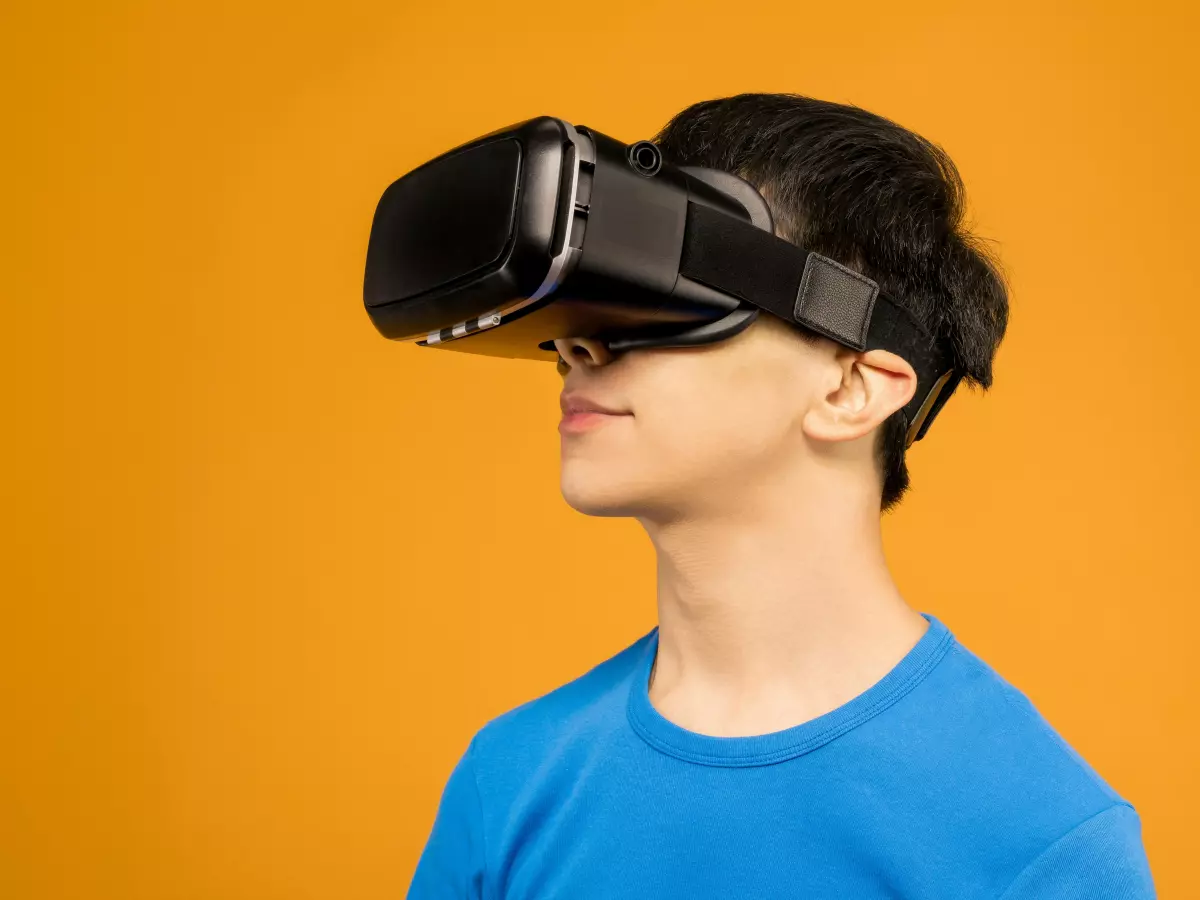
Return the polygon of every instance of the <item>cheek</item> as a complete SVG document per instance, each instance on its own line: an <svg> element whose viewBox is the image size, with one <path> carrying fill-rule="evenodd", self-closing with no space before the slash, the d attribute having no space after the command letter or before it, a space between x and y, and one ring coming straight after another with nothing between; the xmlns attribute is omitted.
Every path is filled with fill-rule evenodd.
<svg viewBox="0 0 1200 900"><path fill-rule="evenodd" d="M788 391L775 372L727 370L718 378L693 379L689 382L677 380L650 395L653 399L637 423L648 457L672 468L713 470L727 466L736 467L748 460L778 452L795 430L798 414L794 393Z"/></svg>

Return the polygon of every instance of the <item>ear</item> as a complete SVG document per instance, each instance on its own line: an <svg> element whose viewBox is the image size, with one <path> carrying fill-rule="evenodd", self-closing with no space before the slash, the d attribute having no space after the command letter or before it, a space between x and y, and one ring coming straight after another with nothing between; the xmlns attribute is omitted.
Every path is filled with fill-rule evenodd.
<svg viewBox="0 0 1200 900"><path fill-rule="evenodd" d="M917 388L917 376L910 364L892 352L880 349L861 352L839 347L833 361L841 374L840 382L805 413L802 426L806 434L814 440L834 442L855 440L869 433L911 400Z"/></svg>

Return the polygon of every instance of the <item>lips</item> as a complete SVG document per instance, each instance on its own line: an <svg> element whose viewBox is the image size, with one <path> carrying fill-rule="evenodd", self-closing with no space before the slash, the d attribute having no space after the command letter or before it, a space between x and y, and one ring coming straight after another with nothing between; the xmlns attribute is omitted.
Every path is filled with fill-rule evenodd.
<svg viewBox="0 0 1200 900"><path fill-rule="evenodd" d="M600 403L584 395L576 393L565 393L560 396L560 406L564 417L580 413L597 413L607 415L631 415L627 411L619 410Z"/></svg>
<svg viewBox="0 0 1200 900"><path fill-rule="evenodd" d="M578 435L620 420L622 418L632 417L632 413L618 410L578 393L566 393L561 396L560 403L563 413L563 417L559 424L559 431L563 436Z"/></svg>

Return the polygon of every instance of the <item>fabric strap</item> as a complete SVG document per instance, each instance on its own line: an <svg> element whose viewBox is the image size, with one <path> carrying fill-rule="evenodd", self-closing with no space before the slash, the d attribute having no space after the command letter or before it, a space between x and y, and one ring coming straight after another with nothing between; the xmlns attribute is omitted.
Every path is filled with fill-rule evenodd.
<svg viewBox="0 0 1200 900"><path fill-rule="evenodd" d="M906 310L880 291L876 283L831 259L796 246L757 227L699 203L689 202L680 274L738 298L794 324L799 324L856 350L887 349L909 362L918 376L918 389L903 412L912 424L935 387L941 388L920 425L920 433L909 437L919 440L962 377L953 367L952 355ZM754 265L746 266L746 259L755 259Z"/></svg>

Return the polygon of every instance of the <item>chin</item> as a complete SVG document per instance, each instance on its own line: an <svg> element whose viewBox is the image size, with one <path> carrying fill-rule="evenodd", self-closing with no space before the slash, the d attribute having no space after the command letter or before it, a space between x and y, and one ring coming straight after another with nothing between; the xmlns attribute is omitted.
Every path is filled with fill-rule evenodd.
<svg viewBox="0 0 1200 900"><path fill-rule="evenodd" d="M637 515L642 506L636 500L617 492L583 488L563 484L562 495L567 504L578 512L591 516L626 517Z"/></svg>
<svg viewBox="0 0 1200 900"><path fill-rule="evenodd" d="M597 471L598 467L581 465L577 461L563 467L561 481L561 492L566 503L577 511L590 516L625 517L642 516L661 505L661 500L648 484L640 483L638 479L625 477L611 471Z"/></svg>

